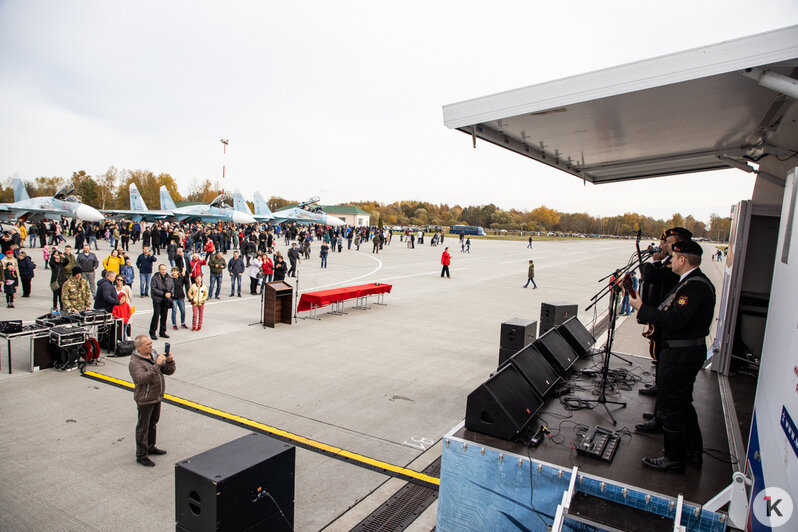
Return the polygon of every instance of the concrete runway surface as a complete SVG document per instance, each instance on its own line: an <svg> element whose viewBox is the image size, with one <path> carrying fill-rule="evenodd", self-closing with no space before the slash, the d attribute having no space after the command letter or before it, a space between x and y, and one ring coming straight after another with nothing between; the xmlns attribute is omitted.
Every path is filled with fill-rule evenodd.
<svg viewBox="0 0 798 532"><path fill-rule="evenodd" d="M229 276L225 276L220 300L209 300L202 332L168 330L178 371L166 380L168 393L387 463L420 471L440 454L440 437L464 418L467 395L495 369L498 358L500 323L512 318L539 319L541 302L578 303L580 320L587 325L597 316L583 310L600 287L598 280L624 264L634 252L633 240L581 240L535 242L531 251L525 242L472 240L471 254L462 253L456 238L445 238L452 254L451 279L440 278L442 248L425 245L410 249L397 236L378 254L371 254L371 245L330 254L328 269L320 269L319 242L314 242L310 259L299 266L300 292L374 282L393 284L383 306L371 304L371 310L354 310L348 301L343 317L319 312L320 320L303 320L271 329L248 325L259 320L260 297L250 296L246 277L242 298L229 298ZM174 463L246 434L248 430L167 404L163 405L157 443L169 454L155 457L156 467L147 469L134 462L136 408L130 391L82 377L78 371L46 370L30 374L27 341L17 341L12 348L14 374L8 375L7 352L3 341L0 379L0 530L139 530L174 530ZM407 482L305 449L297 449L295 515L295 530L348 530ZM41 248L26 249L37 264L31 299L17 298L16 309L0 308L0 320L31 320L51 309L50 272L43 269ZM645 346L634 319L621 319L614 349L646 357ZM134 334L146 333L151 315L151 300L139 297L138 277L132 288L137 311L132 320ZM104 358L92 371L129 381L128 359ZM435 524L435 503L408 529L429 531ZM719 287L723 266L709 260L707 244L703 268ZM535 259L537 290L523 288L529 258ZM101 262L108 254L108 244L103 241L97 254ZM599 319L606 310L606 300L597 305ZM135 263L140 246L130 251ZM153 344L162 351L164 339ZM282 239L277 249L286 252Z"/></svg>

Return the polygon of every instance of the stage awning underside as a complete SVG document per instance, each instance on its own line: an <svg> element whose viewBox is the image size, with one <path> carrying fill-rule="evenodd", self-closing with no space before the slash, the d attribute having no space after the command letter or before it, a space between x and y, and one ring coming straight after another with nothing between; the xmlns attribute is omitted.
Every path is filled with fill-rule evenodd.
<svg viewBox="0 0 798 532"><path fill-rule="evenodd" d="M798 106L794 99L759 83L762 73L783 83L785 77L798 78L798 25L774 31L444 106L444 125L595 183L602 183L727 168L730 160L742 164L760 161L764 157L790 157L798 147Z"/></svg>

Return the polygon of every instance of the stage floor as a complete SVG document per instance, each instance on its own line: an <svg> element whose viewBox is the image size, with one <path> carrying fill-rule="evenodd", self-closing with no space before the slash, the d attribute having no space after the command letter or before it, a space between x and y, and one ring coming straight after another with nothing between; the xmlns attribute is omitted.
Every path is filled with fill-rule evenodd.
<svg viewBox="0 0 798 532"><path fill-rule="evenodd" d="M613 356L610 369L624 369L640 381L630 389L617 389L607 393L608 400L627 402L626 406L607 404L618 425L614 427L602 404L594 408L569 411L565 409L559 398L548 399L533 423L537 427L541 422L553 433L553 439L546 438L538 447L529 450L529 456L534 459L569 468L576 465L584 472L672 497L682 494L687 501L702 505L731 483L732 467L729 463L728 442L720 396L717 375L709 371L699 372L694 389L694 400L702 430L705 451L702 469L687 467L684 473L657 472L643 466L641 458L662 456L662 434L639 434L634 431L635 424L643 421L641 413L653 411L654 398L638 394L641 384L652 380L653 367L648 358L623 355L633 363L629 365ZM580 440L579 434L588 430L581 425L592 427L596 425L623 432L622 440L612 464L576 454L574 447ZM463 427L454 436L506 451L526 456L528 451L521 443L511 442L468 430ZM568 382L579 386L572 396L585 399L595 399L593 381L589 376L571 377ZM601 370L602 354L580 360L576 365L577 369Z"/></svg>

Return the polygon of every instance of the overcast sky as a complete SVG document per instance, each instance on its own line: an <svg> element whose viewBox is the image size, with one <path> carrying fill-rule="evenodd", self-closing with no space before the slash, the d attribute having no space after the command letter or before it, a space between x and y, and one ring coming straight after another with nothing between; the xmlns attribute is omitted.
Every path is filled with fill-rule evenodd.
<svg viewBox="0 0 798 532"><path fill-rule="evenodd" d="M76 169L99 175L109 166L171 173L185 195L194 179L222 179L222 138L229 139L225 189L239 188L249 200L254 190L295 200L318 194L324 204L363 200L390 202L403 199L465 205L493 203L503 208L532 209L542 204L562 211L609 215L632 211L666 219L676 211L707 221L713 211L727 217L730 204L750 197L754 178L737 170L711 172L700 191L685 192L695 175L595 186L485 143L475 151L468 136L444 127L441 106L454 102L783 27L798 23L798 4L795 0L626 2L472 2L464 1L346 2L64 1L0 1L0 177L70 176Z"/></svg>

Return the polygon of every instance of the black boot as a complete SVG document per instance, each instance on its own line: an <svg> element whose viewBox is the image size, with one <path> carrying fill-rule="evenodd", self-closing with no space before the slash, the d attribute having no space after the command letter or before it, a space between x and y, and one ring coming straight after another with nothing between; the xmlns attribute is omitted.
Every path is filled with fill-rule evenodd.
<svg viewBox="0 0 798 532"><path fill-rule="evenodd" d="M666 428L664 431L664 439L665 449L664 456L657 458L644 458L642 461L645 466L660 471L666 471L683 472L686 453L686 439L684 430L673 431Z"/></svg>
<svg viewBox="0 0 798 532"><path fill-rule="evenodd" d="M692 466L700 468L703 462L703 440L702 435L698 421L697 415L693 407L688 415L685 429L686 435L687 463Z"/></svg>
<svg viewBox="0 0 798 532"><path fill-rule="evenodd" d="M657 394L657 388L656 384L651 386L647 386L638 390L638 393L642 395L652 396L656 396Z"/></svg>

